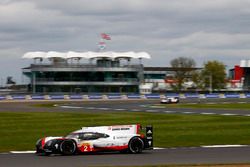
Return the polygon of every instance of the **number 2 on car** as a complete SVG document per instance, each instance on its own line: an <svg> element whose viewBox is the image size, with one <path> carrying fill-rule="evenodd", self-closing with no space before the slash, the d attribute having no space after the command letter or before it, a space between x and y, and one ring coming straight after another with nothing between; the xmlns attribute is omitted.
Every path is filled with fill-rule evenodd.
<svg viewBox="0 0 250 167"><path fill-rule="evenodd" d="M81 145L80 150L83 152L88 152L92 151L92 148L89 143L85 143Z"/></svg>

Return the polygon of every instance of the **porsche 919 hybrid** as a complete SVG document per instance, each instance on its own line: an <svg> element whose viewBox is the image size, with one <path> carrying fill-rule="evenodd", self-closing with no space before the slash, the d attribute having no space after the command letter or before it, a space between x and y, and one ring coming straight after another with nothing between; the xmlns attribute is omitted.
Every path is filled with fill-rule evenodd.
<svg viewBox="0 0 250 167"><path fill-rule="evenodd" d="M98 152L115 151L133 153L141 153L145 149L153 149L153 130L152 126L146 126L146 128L142 128L138 123L134 125L123 125L105 126L87 127L83 127L79 130L77 130L64 137L45 137L38 140L36 144L36 153L40 155L60 154L65 155L81 154L82 153ZM143 129L145 131L143 134Z"/></svg>

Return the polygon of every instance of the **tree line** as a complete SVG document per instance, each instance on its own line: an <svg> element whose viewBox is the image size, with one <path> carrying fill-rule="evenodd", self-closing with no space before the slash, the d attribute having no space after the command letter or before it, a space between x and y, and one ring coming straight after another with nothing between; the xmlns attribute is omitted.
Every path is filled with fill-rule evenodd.
<svg viewBox="0 0 250 167"><path fill-rule="evenodd" d="M174 82L171 86L175 91L179 91L183 90L183 86L184 82L191 81L193 82L193 87L196 89L203 90L207 90L211 91L215 89L221 89L225 88L226 82L226 66L221 62L214 60L205 62L204 64L204 68L200 69L196 68L196 63L194 59L186 57L180 57L174 59L170 61L171 66L174 70L173 78Z"/></svg>

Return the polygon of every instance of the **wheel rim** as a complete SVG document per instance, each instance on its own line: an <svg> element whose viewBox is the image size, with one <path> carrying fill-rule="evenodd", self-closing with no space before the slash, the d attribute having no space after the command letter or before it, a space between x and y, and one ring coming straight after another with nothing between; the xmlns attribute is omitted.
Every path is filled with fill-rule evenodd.
<svg viewBox="0 0 250 167"><path fill-rule="evenodd" d="M136 153L138 153L142 151L142 142L138 139L135 140L134 139L130 146L131 150L131 152Z"/></svg>
<svg viewBox="0 0 250 167"><path fill-rule="evenodd" d="M69 141L65 141L62 145L62 152L65 154L73 154L75 150L75 144L73 142Z"/></svg>

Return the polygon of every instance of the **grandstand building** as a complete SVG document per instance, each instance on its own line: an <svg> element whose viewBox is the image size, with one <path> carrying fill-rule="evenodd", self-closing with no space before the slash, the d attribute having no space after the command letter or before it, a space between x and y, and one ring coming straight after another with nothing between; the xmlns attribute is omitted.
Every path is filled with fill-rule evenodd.
<svg viewBox="0 0 250 167"><path fill-rule="evenodd" d="M250 60L241 60L240 63L240 65L235 65L234 68L233 68L229 70L229 81L230 85L228 85L228 89L229 88L233 90L249 90L250 88Z"/></svg>
<svg viewBox="0 0 250 167"><path fill-rule="evenodd" d="M83 92L92 93L100 92L101 93L123 92L130 93L128 92L139 93L139 85L144 82L143 66L141 62L142 59L150 59L150 54L143 52L134 53L136 52L70 52L64 53L58 52L27 52L22 58L33 59L35 62L28 67L23 69L23 74L30 79L30 90L34 93L60 92L79 93ZM132 59L138 59L140 63L132 63ZM87 63L82 63L84 58Z"/></svg>

